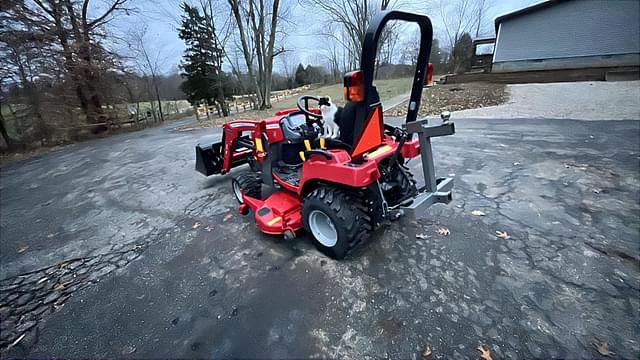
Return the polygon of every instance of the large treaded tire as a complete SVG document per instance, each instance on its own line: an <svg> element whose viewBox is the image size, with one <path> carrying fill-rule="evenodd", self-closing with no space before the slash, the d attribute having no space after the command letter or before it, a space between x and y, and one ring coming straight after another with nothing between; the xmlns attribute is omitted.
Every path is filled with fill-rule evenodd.
<svg viewBox="0 0 640 360"><path fill-rule="evenodd" d="M232 189L234 193L234 196L239 203L243 203L242 199L239 199L236 191L238 186L243 191L244 195L254 198L258 199L262 199L262 183L260 177L253 173L243 173L233 177L232 182Z"/></svg>
<svg viewBox="0 0 640 360"><path fill-rule="evenodd" d="M329 186L321 186L310 193L304 198L302 206L302 218L305 229L312 235L313 241L318 250L330 257L336 259L342 259L360 244L368 238L373 229L371 211L363 194L356 190L347 190ZM318 210L326 214L331 220L337 232L337 240L333 246L325 246L315 237L310 225L310 215L314 210Z"/></svg>

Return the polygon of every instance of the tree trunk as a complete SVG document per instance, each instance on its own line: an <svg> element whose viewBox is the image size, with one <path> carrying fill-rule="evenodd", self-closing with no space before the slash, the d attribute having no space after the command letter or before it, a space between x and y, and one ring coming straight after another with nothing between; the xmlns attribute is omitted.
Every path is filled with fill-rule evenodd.
<svg viewBox="0 0 640 360"><path fill-rule="evenodd" d="M136 116L135 121L136 127L139 127L139 119L140 107L139 102L136 102Z"/></svg>
<svg viewBox="0 0 640 360"><path fill-rule="evenodd" d="M6 120L3 115L1 109L3 104L0 101L0 134L4 140L5 144L7 145L7 149L10 151L14 149L15 145L15 143L12 138L8 135L8 133L6 129ZM14 117L15 120L16 118L12 108L8 102L7 104ZM0 87L0 98L2 98L2 90Z"/></svg>
<svg viewBox="0 0 640 360"><path fill-rule="evenodd" d="M0 111L0 134L2 138L6 144L9 151L11 151L15 148L15 144L12 138L9 136L5 126L5 120L4 116L3 116Z"/></svg>
<svg viewBox="0 0 640 360"><path fill-rule="evenodd" d="M265 62L265 89L264 98L266 99L265 104L267 108L271 108L270 96L271 92L272 75L274 52L275 39L277 24L279 5L279 0L273 0L273 3L271 15L271 25L268 44L267 47L267 52Z"/></svg>
<svg viewBox="0 0 640 360"><path fill-rule="evenodd" d="M256 104L253 108L257 108L257 104L262 103L262 95L260 91L254 70L251 52L248 45L247 38L246 30L244 27L244 22L241 15L238 0L228 0L230 6L232 10L240 36L243 53L248 74L250 81L254 88L257 100Z"/></svg>
<svg viewBox="0 0 640 360"><path fill-rule="evenodd" d="M150 101L151 109L152 107L152 113L154 125L158 120L157 119L157 115L156 110L155 103L154 101Z"/></svg>
<svg viewBox="0 0 640 360"><path fill-rule="evenodd" d="M164 117L161 100L160 98L159 91L156 79L156 75L154 73L153 75L153 81L155 93L158 104L160 121L163 122L164 122Z"/></svg>
<svg viewBox="0 0 640 360"><path fill-rule="evenodd" d="M218 101L222 107L223 113L225 117L229 115L228 109L228 105L226 103L224 91L220 80L220 76L218 76L217 79L217 96L219 100ZM221 62L218 68L219 69L221 69Z"/></svg>
<svg viewBox="0 0 640 360"><path fill-rule="evenodd" d="M199 124L201 121L198 110L198 106L196 105L193 106L193 107L196 118L196 120L197 120Z"/></svg>

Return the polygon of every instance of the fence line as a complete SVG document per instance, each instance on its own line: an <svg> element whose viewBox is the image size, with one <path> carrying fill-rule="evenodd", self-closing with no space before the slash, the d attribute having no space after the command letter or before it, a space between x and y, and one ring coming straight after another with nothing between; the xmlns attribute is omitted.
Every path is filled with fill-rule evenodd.
<svg viewBox="0 0 640 360"><path fill-rule="evenodd" d="M270 99L272 103L281 101L289 98L298 96L298 95L311 87L310 85L305 85L294 89L284 90L276 92L272 92ZM218 105L201 105L196 107L196 115L199 120L199 116L208 117L212 115L222 117L221 110ZM236 114L248 111L253 110L252 102L249 100L244 101L235 101L229 104L229 114ZM243 99L245 98L249 99L256 96L254 95L243 95L241 96L234 96L234 99L238 98Z"/></svg>

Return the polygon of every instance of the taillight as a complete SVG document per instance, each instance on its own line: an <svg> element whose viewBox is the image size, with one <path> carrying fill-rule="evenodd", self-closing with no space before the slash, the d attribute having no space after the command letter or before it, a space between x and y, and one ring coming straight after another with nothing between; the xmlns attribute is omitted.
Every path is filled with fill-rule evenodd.
<svg viewBox="0 0 640 360"><path fill-rule="evenodd" d="M364 87L364 83L363 74L360 70L347 73L344 77L344 86L343 91L344 97L346 101L355 102L361 102L365 100Z"/></svg>
<svg viewBox="0 0 640 360"><path fill-rule="evenodd" d="M427 72L424 85L427 86L432 86L433 84L433 65L432 63L428 63L427 68Z"/></svg>

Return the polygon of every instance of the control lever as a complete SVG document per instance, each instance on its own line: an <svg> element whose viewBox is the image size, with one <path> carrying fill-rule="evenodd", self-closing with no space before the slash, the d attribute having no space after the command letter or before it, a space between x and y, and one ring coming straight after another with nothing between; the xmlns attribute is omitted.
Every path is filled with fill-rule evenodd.
<svg viewBox="0 0 640 360"><path fill-rule="evenodd" d="M398 146L391 158L391 160L389 163L389 169L390 171L392 165L396 163L396 162L407 139L408 135L406 131L404 129L396 127L394 130L393 136L395 137L398 142Z"/></svg>

